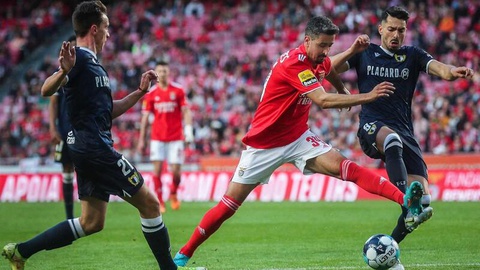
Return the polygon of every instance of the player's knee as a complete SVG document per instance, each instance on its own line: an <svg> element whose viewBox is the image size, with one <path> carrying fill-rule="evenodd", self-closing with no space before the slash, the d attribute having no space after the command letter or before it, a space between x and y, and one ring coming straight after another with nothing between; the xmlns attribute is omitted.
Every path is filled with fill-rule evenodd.
<svg viewBox="0 0 480 270"><path fill-rule="evenodd" d="M396 147L401 148L403 148L403 144L401 139L399 135L396 133L389 133L385 138L383 148L384 146L384 151L385 153L388 149Z"/></svg>
<svg viewBox="0 0 480 270"><path fill-rule="evenodd" d="M143 205L142 207L138 209L142 216L147 217L156 217L160 215L160 203L157 197L155 196L149 196L146 198L146 202L141 205Z"/></svg>
<svg viewBox="0 0 480 270"><path fill-rule="evenodd" d="M104 222L102 221L98 221L94 220L96 221L85 222L81 222L81 226L83 230L86 235L89 235L97 233L103 230L104 226Z"/></svg>
<svg viewBox="0 0 480 270"><path fill-rule="evenodd" d="M421 203L423 207L428 207L430 205L431 201L431 195L427 194L424 194L421 199Z"/></svg>

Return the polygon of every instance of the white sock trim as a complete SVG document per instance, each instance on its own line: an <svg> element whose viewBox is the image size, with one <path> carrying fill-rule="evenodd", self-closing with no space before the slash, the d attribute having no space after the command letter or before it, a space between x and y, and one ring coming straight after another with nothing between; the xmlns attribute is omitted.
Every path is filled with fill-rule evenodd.
<svg viewBox="0 0 480 270"><path fill-rule="evenodd" d="M144 232L148 233L152 233L160 230L164 228L165 226L163 222L162 216L161 215L158 217L149 219L141 218L142 230Z"/></svg>
<svg viewBox="0 0 480 270"><path fill-rule="evenodd" d="M72 219L68 220L70 227L76 239L86 236L86 235L82 228L80 223L79 218L74 218L76 219Z"/></svg>
<svg viewBox="0 0 480 270"><path fill-rule="evenodd" d="M397 133L391 133L387 135L384 142L384 151L390 147L394 146L398 146L401 148L403 148L403 143L400 137ZM391 144L391 141L395 141L393 142Z"/></svg>
<svg viewBox="0 0 480 270"><path fill-rule="evenodd" d="M62 178L63 183L64 183L68 184L73 183L74 175L74 173L63 173L63 180Z"/></svg>
<svg viewBox="0 0 480 270"><path fill-rule="evenodd" d="M431 202L431 195L427 194L424 194L421 199L421 203L422 205L426 205L429 206Z"/></svg>

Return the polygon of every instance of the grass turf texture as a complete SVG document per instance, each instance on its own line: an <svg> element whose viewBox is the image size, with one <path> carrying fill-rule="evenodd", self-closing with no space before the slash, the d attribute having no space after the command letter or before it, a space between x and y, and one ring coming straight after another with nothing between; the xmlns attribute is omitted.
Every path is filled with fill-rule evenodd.
<svg viewBox="0 0 480 270"><path fill-rule="evenodd" d="M361 253L364 242L373 234L391 232L400 211L399 207L387 201L361 201L353 203L337 202L303 203L296 202L268 203L248 202L243 205L234 217L224 223L220 230L201 246L190 261L189 266L205 266L212 270L243 269L276 269L289 270L302 269L307 270L320 269L370 269L363 261ZM125 203L114 202L109 205L105 227L102 232L76 241L73 245L56 250L39 252L27 261L27 269L45 270L150 269L158 269L155 261L141 232L138 214L134 208ZM408 270L420 269L480 269L480 204L476 202L433 202L435 213L432 219L423 225L401 243L401 260ZM64 217L63 203L0 203L0 238L2 246L9 242L24 241L61 221ZM183 203L180 211L167 210L164 219L170 233L173 254L184 244L204 213L216 203ZM7 261L0 257L0 270L9 269ZM74 209L79 213L80 206L77 202Z"/></svg>

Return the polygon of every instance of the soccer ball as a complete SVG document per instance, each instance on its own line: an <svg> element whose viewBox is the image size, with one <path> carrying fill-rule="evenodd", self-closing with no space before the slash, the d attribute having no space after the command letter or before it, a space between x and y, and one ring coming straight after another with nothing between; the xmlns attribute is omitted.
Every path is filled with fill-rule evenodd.
<svg viewBox="0 0 480 270"><path fill-rule="evenodd" d="M370 237L365 243L363 249L363 256L364 260L370 268L384 270L390 268L398 262L400 255L400 250L398 244L390 235L382 234L377 234Z"/></svg>

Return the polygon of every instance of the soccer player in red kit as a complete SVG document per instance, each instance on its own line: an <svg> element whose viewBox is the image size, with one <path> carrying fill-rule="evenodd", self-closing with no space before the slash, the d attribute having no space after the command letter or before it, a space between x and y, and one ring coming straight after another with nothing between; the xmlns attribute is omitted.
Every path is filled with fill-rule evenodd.
<svg viewBox="0 0 480 270"><path fill-rule="evenodd" d="M162 194L162 182L161 178L164 161L169 165L173 176L169 199L171 207L174 211L180 208L180 202L177 196L177 192L181 179L181 167L184 161L184 141L191 144L194 140L191 112L188 105L185 93L181 85L177 83L169 81L169 68L167 62L158 62L156 66L155 70L158 75L158 83L150 89L150 92L146 95L142 104L142 110L143 114L141 122L138 150L142 152L145 146L146 131L150 121L149 117L153 114L153 121L150 133L150 159L154 165L153 174L153 178L157 195L160 201L161 211L163 214L166 210Z"/></svg>
<svg viewBox="0 0 480 270"><path fill-rule="evenodd" d="M219 203L206 213L188 241L175 256L174 261L178 266L185 266L197 248L220 227L222 223L233 215L254 188L261 184L267 184L272 173L283 164L290 163L297 167L304 174L320 173L353 182L369 192L380 195L408 208L413 213L419 212L423 186L417 182L410 187L405 195L388 180L349 160L335 149L309 130L307 122L312 102L323 108L345 108L374 101L379 98L388 97L395 90L391 83L383 82L375 86L370 93L350 95L332 66L328 53L339 31L338 27L329 19L323 16L311 18L306 27L304 41L302 45L281 55L274 64L265 82L259 105L252 121L251 128L243 138L246 148L242 153L239 163L225 194ZM337 89L338 93L326 93L321 84L325 78Z"/></svg>

